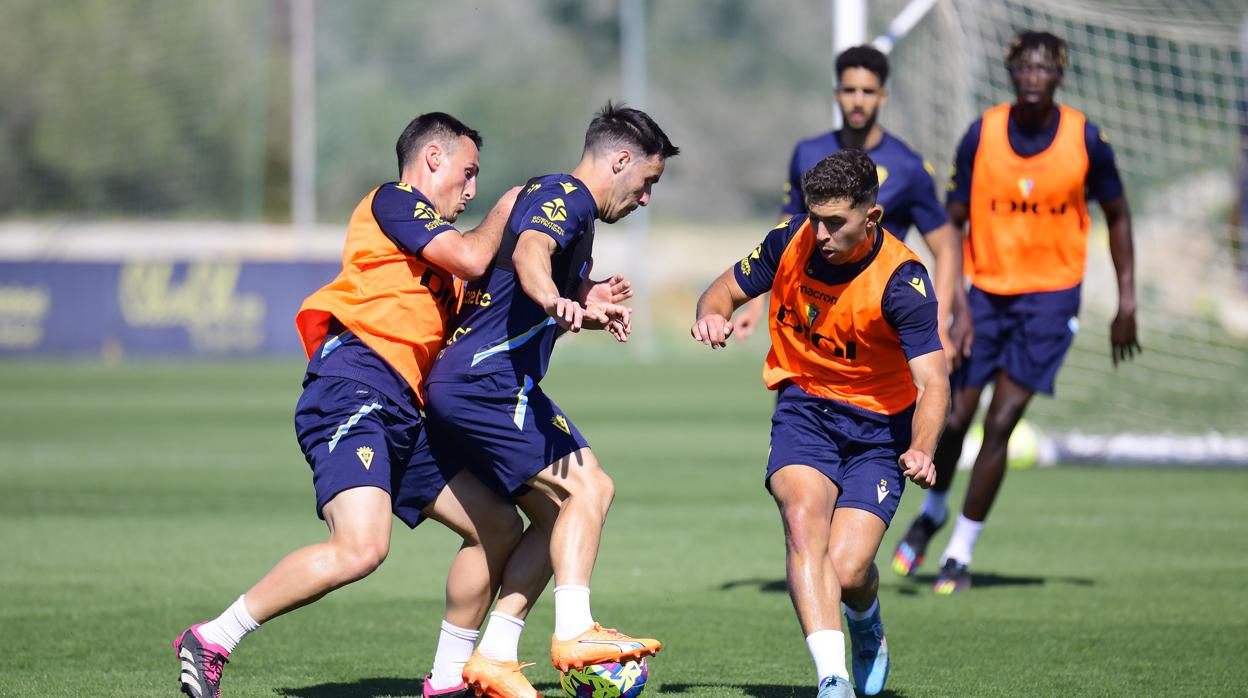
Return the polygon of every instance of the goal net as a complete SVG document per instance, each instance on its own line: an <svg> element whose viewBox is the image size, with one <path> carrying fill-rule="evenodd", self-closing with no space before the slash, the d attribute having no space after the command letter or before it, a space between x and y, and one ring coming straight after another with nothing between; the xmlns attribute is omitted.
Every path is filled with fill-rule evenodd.
<svg viewBox="0 0 1248 698"><path fill-rule="evenodd" d="M1071 62L1057 99L1083 111L1101 127L1113 146L1133 213L1139 324L1144 353L1134 363L1115 369L1110 362L1108 332L1118 297L1103 218L1093 203L1094 224L1079 334L1058 381L1058 400L1037 400L1028 413L1044 427L1061 432L1112 434L1243 434L1248 432L1248 269L1245 265L1240 215L1248 106L1248 7L1237 0L1099 2L942 0L893 48L887 125L940 167L946 169L965 128L988 106L1014 99L1004 62L1004 50L1018 30L1048 30L1067 41ZM872 2L872 35L879 34L906 4L903 0Z"/></svg>

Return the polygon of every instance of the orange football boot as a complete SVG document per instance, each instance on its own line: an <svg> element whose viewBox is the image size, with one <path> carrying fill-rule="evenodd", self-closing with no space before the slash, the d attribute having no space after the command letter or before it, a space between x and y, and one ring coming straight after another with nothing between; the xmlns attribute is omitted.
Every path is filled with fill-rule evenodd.
<svg viewBox="0 0 1248 698"><path fill-rule="evenodd" d="M605 628L596 623L574 639L561 641L552 635L551 657L554 667L564 672L572 668L582 668L588 665L610 662L636 661L644 657L654 655L661 649L662 645L658 640L651 638L635 638L625 635L614 629Z"/></svg>
<svg viewBox="0 0 1248 698"><path fill-rule="evenodd" d="M487 658L478 651L474 652L464 668L462 676L469 688L478 696L487 696L491 698L542 698L522 672L523 668L534 665L530 663L521 663L514 661L498 661Z"/></svg>

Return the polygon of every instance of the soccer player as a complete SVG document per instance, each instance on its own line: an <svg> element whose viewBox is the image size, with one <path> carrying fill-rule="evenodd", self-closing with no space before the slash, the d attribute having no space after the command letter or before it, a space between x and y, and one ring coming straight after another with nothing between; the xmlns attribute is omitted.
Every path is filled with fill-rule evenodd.
<svg viewBox="0 0 1248 698"><path fill-rule="evenodd" d="M1034 393L1053 394L1056 376L1077 331L1081 284L1085 271L1090 223L1086 203L1088 197L1097 199L1105 213L1118 288L1118 311L1110 326L1111 357L1115 366L1139 351L1136 331L1133 250L1130 213L1110 146L1098 128L1076 109L1055 103L1054 96L1068 64L1065 42L1048 32L1022 32L1010 44L1005 61L1017 97L1014 103L992 107L970 126L959 145L947 205L952 224L961 231L969 220L967 271L972 286L967 296L975 334L970 356L955 376L951 415L935 455L938 477L920 512L894 553L894 571L909 576L923 561L929 539L947 519L946 500L967 429L976 413L982 389L990 382L995 386L984 422L984 434L963 507L941 561L942 566L933 589L947 595L970 588L972 551L1005 475L1008 439Z"/></svg>
<svg viewBox="0 0 1248 698"><path fill-rule="evenodd" d="M838 602L844 605L852 647L854 683L861 694L874 695L882 691L890 665L877 594L879 578L873 559L899 503L906 477L925 488L935 479L931 456L948 407L948 375L937 326L937 304L926 269L911 250L881 228L876 165L861 151L842 149L802 175L801 188L810 213L795 215L769 232L758 247L714 281L700 297L691 336L713 348L722 347L733 332L732 311L753 297L770 292L769 328L772 343L762 374L767 387L778 391L765 482L779 508L785 530L788 588L817 671L819 698L851 698Z"/></svg>
<svg viewBox="0 0 1248 698"><path fill-rule="evenodd" d="M884 210L879 225L903 242L912 225L919 230L932 253L935 264L935 286L940 318L939 330L950 370L959 360L963 349L969 348L969 320L964 313L956 313L955 325L950 328L949 319L954 308L961 263L960 237L950 225L936 194L932 166L903 142L883 129L878 122L880 111L887 102L886 84L890 69L888 58L875 47L865 45L848 48L837 57L836 68L838 79L836 99L843 118L843 128L797 142L790 160L788 180L785 185L780 218L781 222L806 210L806 201L801 190L801 175L827 156L844 149L862 149L876 164L880 188L877 204ZM760 298L751 302L736 315L734 334L740 339L750 336L761 317L763 302Z"/></svg>
<svg viewBox="0 0 1248 698"><path fill-rule="evenodd" d="M651 655L662 647L656 639L631 637L596 624L590 611L589 584L614 486L576 426L541 389L557 333L604 328L623 341L630 330L628 309L611 303L577 302L591 259L596 219L612 224L650 201L651 190L664 171L665 161L679 152L652 118L641 111L608 103L589 124L581 160L570 174L553 174L530 179L513 208L494 267L469 285L452 334L427 380L429 426L435 447L449 449L499 493L517 502L535 521L551 519L549 554L555 580L555 629L551 649L552 664L560 670ZM465 670L465 680L481 689L475 669L490 663L474 655ZM485 632L489 635L498 616L496 612Z"/></svg>
<svg viewBox="0 0 1248 698"><path fill-rule="evenodd" d="M182 664L179 680L182 692L197 698L219 696L222 668L243 637L271 619L312 602L332 590L367 576L385 559L389 546L392 513L412 528L427 517L439 521L464 538L464 543L453 562L447 586L445 626L476 627L482 622L509 554L519 541L522 526L515 509L467 472L456 473L432 459L422 421L422 381L443 341L446 324L457 303L456 277L475 278L484 272L496 251L514 192L503 197L477 229L464 234L451 225L476 193L481 135L452 116L434 112L417 117L405 128L396 145L400 179L372 190L357 207L349 222L341 274L304 301L295 321L309 361L295 415L296 436L313 473L317 514L327 522L329 540L293 551L215 619L190 626L173 643Z"/></svg>

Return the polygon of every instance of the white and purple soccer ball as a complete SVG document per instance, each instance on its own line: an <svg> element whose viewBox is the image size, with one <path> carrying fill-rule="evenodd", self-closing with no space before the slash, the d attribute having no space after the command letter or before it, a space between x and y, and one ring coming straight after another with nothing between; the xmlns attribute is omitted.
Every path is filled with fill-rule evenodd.
<svg viewBox="0 0 1248 698"><path fill-rule="evenodd" d="M648 675L647 661L643 658L638 661L612 662L591 665L561 673L560 683L566 696L570 698L637 698L643 691Z"/></svg>

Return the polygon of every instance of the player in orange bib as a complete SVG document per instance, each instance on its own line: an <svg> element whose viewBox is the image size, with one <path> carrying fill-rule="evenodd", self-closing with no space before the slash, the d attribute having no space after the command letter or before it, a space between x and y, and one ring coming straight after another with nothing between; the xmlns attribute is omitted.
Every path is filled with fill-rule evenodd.
<svg viewBox="0 0 1248 698"><path fill-rule="evenodd" d="M769 389L778 390L765 483L777 503L785 527L788 588L818 674L818 698L851 698L839 606L843 601L852 647L854 684L863 696L882 692L890 665L878 598L878 572L872 560L896 510L906 477L925 488L936 479L931 456L948 407L949 387L945 359L938 332L937 301L929 275L912 251L880 226L876 164L861 151L844 150L827 157L803 175L801 185L810 211L775 227L755 250L715 280L700 298L691 335L700 343L722 348L733 331L732 312L752 298L770 292L769 325L772 343L762 375Z"/></svg>
<svg viewBox="0 0 1248 698"><path fill-rule="evenodd" d="M509 556L521 537L522 523L514 509L472 476L437 462L429 452L422 420L422 382L444 340L446 321L458 306L458 279L482 275L496 253L507 216L518 189L503 197L476 230L461 234L452 224L476 193L481 136L454 117L436 112L414 118L396 143L400 180L377 187L362 200L350 219L339 277L307 298L295 319L309 362L295 416L296 435L313 475L317 513L329 526L329 539L291 552L217 618L188 627L173 644L181 663L180 689L195 698L220 695L221 671L238 642L264 622L319 599L324 594L368 575L388 556L392 514L414 528L424 517L438 520L461 536L465 542L454 560L447 585L447 608L434 669L446 664L452 691L438 691L425 681L425 696L466 692L460 674ZM462 658L457 665L442 655L457 639ZM195 530L195 538L212 537L212 531Z"/></svg>
<svg viewBox="0 0 1248 698"><path fill-rule="evenodd" d="M974 418L983 388L991 382L995 388L984 422L983 442L975 463L963 510L942 559L942 567L933 589L940 595L969 589L972 551L1005 475L1008 439L1034 393L1053 394L1056 376L1077 329L1081 285L1085 271L1090 223L1086 202L1088 195L1099 200L1108 224L1110 248L1118 283L1118 312L1110 327L1111 355L1115 365L1139 350L1136 333L1133 251L1130 215L1111 149L1098 128L1076 109L1053 102L1068 62L1065 43L1051 33L1023 32L1010 45L1006 59L1017 97L1015 103L991 107L967 132L959 146L946 209L959 231L969 222L964 269L971 283L968 299L974 334L969 356L953 377L952 411L935 455L938 477L919 514L894 553L893 567L898 574L911 575L924 560L929 539L947 520L946 499L967 430Z"/></svg>

